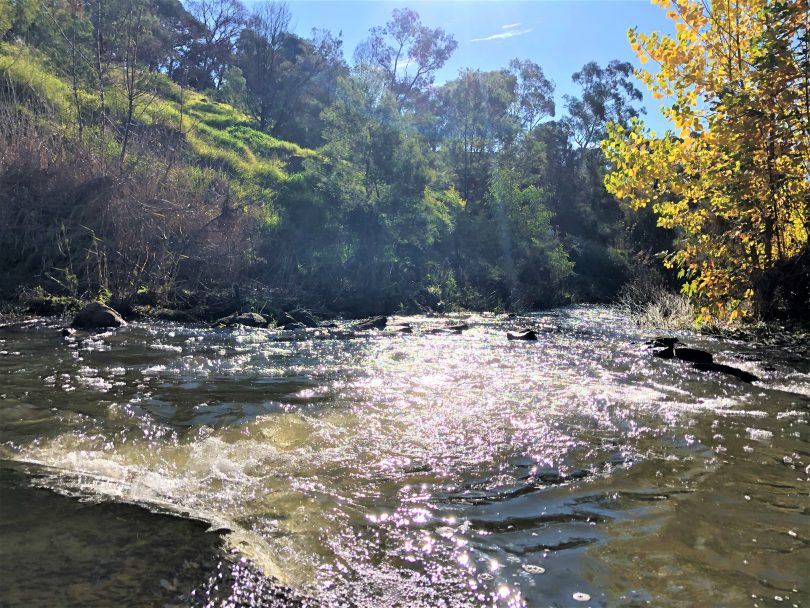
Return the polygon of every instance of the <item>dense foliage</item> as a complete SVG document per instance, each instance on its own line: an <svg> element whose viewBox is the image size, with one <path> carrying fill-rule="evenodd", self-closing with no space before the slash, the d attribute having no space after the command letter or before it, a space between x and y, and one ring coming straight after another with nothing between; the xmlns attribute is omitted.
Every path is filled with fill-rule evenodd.
<svg viewBox="0 0 810 608"><path fill-rule="evenodd" d="M265 290L310 305L361 314L451 306L529 308L579 300L609 300L630 274L637 254L668 241L645 217L629 219L603 184L607 164L598 144L608 128L634 130L640 96L627 63L588 64L572 76L582 95L566 97L563 116L555 120L554 86L537 63L521 58L496 71L462 70L454 80L437 85L434 77L457 47L450 33L423 25L415 10L397 9L387 24L374 28L347 64L339 36L319 30L306 39L290 31L292 15L285 4L261 3L252 10L233 0L33 0L0 0L0 110L3 114L0 159L0 244L3 295L10 298L21 284L70 295L99 295L129 300L146 295L157 303L183 303L215 289Z"/></svg>
<svg viewBox="0 0 810 608"><path fill-rule="evenodd" d="M666 114L675 129L662 136L650 133L639 120L627 125L612 124L604 149L615 168L606 179L607 190L638 208L652 205L661 226L678 230L679 244L667 257L667 265L678 267L685 280L684 291L698 301L702 319L748 317L769 311L779 290L806 313L807 293L808 275L807 251L810 228L810 32L807 27L810 8L806 0L741 0L708 4L686 0L658 0L676 27L676 36L630 32L630 42L644 64L651 61L658 71L639 73L656 98L671 98Z"/></svg>

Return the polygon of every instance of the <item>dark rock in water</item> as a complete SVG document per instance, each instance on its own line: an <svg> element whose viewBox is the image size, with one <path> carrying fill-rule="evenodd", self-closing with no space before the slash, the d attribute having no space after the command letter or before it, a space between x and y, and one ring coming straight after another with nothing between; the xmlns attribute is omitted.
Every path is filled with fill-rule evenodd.
<svg viewBox="0 0 810 608"><path fill-rule="evenodd" d="M252 327L266 327L267 323L264 317L258 313L251 312L247 313L238 314L233 320L234 325L242 325Z"/></svg>
<svg viewBox="0 0 810 608"><path fill-rule="evenodd" d="M110 302L110 306L123 318L128 321L136 319L137 317L133 304L126 300L118 299Z"/></svg>
<svg viewBox="0 0 810 608"><path fill-rule="evenodd" d="M330 321L331 322L327 322L319 324L319 327L323 328L332 329L338 328L338 326L336 322Z"/></svg>
<svg viewBox="0 0 810 608"><path fill-rule="evenodd" d="M713 356L706 351L690 348L674 348L674 356L683 361L695 363L713 363Z"/></svg>
<svg viewBox="0 0 810 608"><path fill-rule="evenodd" d="M511 331L507 332L507 340L525 340L530 341L537 340L537 335L534 330L528 329L530 330L518 331L515 332Z"/></svg>
<svg viewBox="0 0 810 608"><path fill-rule="evenodd" d="M664 348L661 348L653 352L653 356L664 359L671 359L675 356L673 347L672 346Z"/></svg>
<svg viewBox="0 0 810 608"><path fill-rule="evenodd" d="M427 334L437 335L448 334L461 334L463 330L469 329L469 325L466 323L460 323L445 327L433 328L429 329L424 332Z"/></svg>
<svg viewBox="0 0 810 608"><path fill-rule="evenodd" d="M430 328L423 333L430 335L454 335L462 332L453 330L447 328Z"/></svg>
<svg viewBox="0 0 810 608"><path fill-rule="evenodd" d="M199 321L193 314L187 311L162 308L154 308L150 311L149 316L159 319L182 323L191 323Z"/></svg>
<svg viewBox="0 0 810 608"><path fill-rule="evenodd" d="M675 344L679 342L679 339L675 337L657 337L645 343L652 348L673 348Z"/></svg>
<svg viewBox="0 0 810 608"><path fill-rule="evenodd" d="M694 368L700 371L711 372L718 372L733 376L744 382L750 383L760 380L757 376L741 369L726 365L714 363L702 363L698 362L693 365Z"/></svg>
<svg viewBox="0 0 810 608"><path fill-rule="evenodd" d="M288 324L298 322L293 316L286 312L281 312L276 321L278 326L282 327Z"/></svg>
<svg viewBox="0 0 810 608"><path fill-rule="evenodd" d="M60 335L64 337L68 337L72 336L76 334L76 329L70 328L64 328L60 331Z"/></svg>
<svg viewBox="0 0 810 608"><path fill-rule="evenodd" d="M412 334L413 330L411 326L409 325L402 325L404 326L400 326L393 329L394 332L404 334Z"/></svg>
<svg viewBox="0 0 810 608"><path fill-rule="evenodd" d="M76 314L72 323L72 328L89 329L126 326L126 321L113 309L99 302L94 302L89 304Z"/></svg>
<svg viewBox="0 0 810 608"><path fill-rule="evenodd" d="M307 327L311 328L318 327L319 323L318 319L308 311L303 309L297 309L288 313L298 322L303 323Z"/></svg>
<svg viewBox="0 0 810 608"><path fill-rule="evenodd" d="M307 326L303 323L299 322L292 322L284 325L282 330L289 331L295 331L299 330L306 329Z"/></svg>
<svg viewBox="0 0 810 608"><path fill-rule="evenodd" d="M292 323L302 323L304 326L312 328L320 326L318 320L309 312L303 309L297 309L295 310L281 313L277 321L278 325L283 327Z"/></svg>
<svg viewBox="0 0 810 608"><path fill-rule="evenodd" d="M214 326L234 327L238 325L263 328L267 326L267 323L263 316L257 313L251 313L235 313L227 317L221 318L214 323Z"/></svg>
<svg viewBox="0 0 810 608"><path fill-rule="evenodd" d="M356 331L362 331L374 329L378 329L382 330L386 327L388 319L386 316L377 316L379 317L374 317L366 321L361 322L353 326L352 329Z"/></svg>
<svg viewBox="0 0 810 608"><path fill-rule="evenodd" d="M712 355L705 351L697 349L685 347L676 347L680 342L678 338L674 337L657 337L646 342L648 348L653 349L653 356L660 358L667 359L676 358L683 361L695 363L711 363L713 359Z"/></svg>

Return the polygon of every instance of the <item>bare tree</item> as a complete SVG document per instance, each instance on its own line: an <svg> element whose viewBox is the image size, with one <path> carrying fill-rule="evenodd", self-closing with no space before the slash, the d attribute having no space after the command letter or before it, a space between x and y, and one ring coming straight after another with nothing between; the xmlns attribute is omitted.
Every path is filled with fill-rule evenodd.
<svg viewBox="0 0 810 608"><path fill-rule="evenodd" d="M123 79L126 98L126 112L119 161L119 167L123 167L133 126L136 103L143 97L151 94L154 99L156 93L150 90L153 74L142 62L141 54L150 34L151 24L154 18L148 12L148 4L142 0L130 0L123 18L119 52L123 59L122 63Z"/></svg>

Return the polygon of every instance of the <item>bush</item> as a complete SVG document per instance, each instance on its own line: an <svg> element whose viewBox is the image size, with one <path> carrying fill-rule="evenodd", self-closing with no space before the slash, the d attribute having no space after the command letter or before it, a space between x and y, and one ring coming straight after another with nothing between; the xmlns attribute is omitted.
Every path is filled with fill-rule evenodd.
<svg viewBox="0 0 810 608"><path fill-rule="evenodd" d="M623 286L617 297L616 306L621 312L630 318L639 326L659 329L678 330L693 328L695 324L695 311L686 296L672 291L658 272L642 266L637 271L634 277Z"/></svg>

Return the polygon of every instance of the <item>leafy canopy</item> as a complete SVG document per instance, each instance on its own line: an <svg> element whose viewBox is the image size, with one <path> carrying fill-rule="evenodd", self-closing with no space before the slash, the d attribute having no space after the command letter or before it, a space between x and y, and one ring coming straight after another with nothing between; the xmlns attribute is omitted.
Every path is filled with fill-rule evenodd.
<svg viewBox="0 0 810 608"><path fill-rule="evenodd" d="M810 74L807 0L732 0L708 4L689 0L656 0L674 23L677 35L642 34L631 28L628 37L641 62L651 67L637 73L656 98L669 98L672 102L663 112L675 129L659 138L636 119L629 126L612 125L602 146L613 169L604 180L608 191L637 209L651 204L661 227L678 229L681 237L676 250L667 254L666 265L680 267L680 276L686 279L683 290L699 303L699 319L746 317L756 313L767 294L758 289L763 275L781 261L797 255L807 246L809 228L810 176Z"/></svg>

